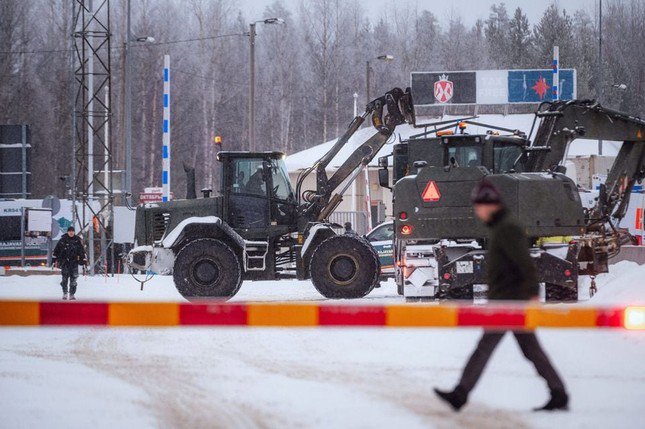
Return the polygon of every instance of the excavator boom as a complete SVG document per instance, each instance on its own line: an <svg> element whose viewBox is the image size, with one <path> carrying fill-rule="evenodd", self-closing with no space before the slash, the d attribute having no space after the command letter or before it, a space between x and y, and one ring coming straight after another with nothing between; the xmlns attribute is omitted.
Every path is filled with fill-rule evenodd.
<svg viewBox="0 0 645 429"><path fill-rule="evenodd" d="M590 219L595 223L607 221L610 217L620 220L625 213L633 185L645 177L645 121L632 115L604 107L592 100L573 100L542 104L536 115L541 121L532 144L526 165L527 171L537 171L554 170L565 161L570 144L576 139L619 141L623 143L601 190L601 194L596 205L590 213Z"/></svg>

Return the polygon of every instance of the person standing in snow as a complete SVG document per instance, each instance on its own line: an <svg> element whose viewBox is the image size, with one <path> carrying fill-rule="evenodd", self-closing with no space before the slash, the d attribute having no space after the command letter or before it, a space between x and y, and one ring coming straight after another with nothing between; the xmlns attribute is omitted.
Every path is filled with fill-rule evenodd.
<svg viewBox="0 0 645 429"><path fill-rule="evenodd" d="M485 223L490 230L490 236L487 254L488 296L489 300L505 300L526 301L536 299L538 295L538 285L535 266L530 257L528 240L523 230L510 216L504 204L500 193L494 185L484 179L474 190L471 198L476 216ZM507 331L485 331L464 369L461 379L452 391L434 389L439 398L448 402L456 412L466 404L469 393L474 388L494 350ZM513 331L514 336L525 357L533 363L539 375L546 380L552 397L544 406L533 410L568 410L568 397L563 382L542 348L534 332L530 331Z"/></svg>
<svg viewBox="0 0 645 429"><path fill-rule="evenodd" d="M78 264L86 265L86 258L83 244L80 237L76 236L74 227L70 226L67 231L58 242L53 252L54 259L61 269L62 277L61 285L63 290L63 300L75 300L75 294L77 286L78 268ZM68 281L69 283L69 296L68 293Z"/></svg>

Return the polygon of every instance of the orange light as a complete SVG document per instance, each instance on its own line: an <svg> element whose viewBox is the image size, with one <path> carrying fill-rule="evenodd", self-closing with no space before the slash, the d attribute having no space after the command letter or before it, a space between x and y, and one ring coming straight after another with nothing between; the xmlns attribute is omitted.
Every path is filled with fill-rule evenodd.
<svg viewBox="0 0 645 429"><path fill-rule="evenodd" d="M463 130L464 129L468 126L467 125L465 122L459 122L458 127Z"/></svg>
<svg viewBox="0 0 645 429"><path fill-rule="evenodd" d="M624 328L632 330L645 330L645 306L630 306L625 308L624 313Z"/></svg>
<svg viewBox="0 0 645 429"><path fill-rule="evenodd" d="M216 144L220 144L220 145L222 144L222 140L221 136L215 136L214 139L214 143Z"/></svg>
<svg viewBox="0 0 645 429"><path fill-rule="evenodd" d="M424 202L435 202L440 200L441 196L440 192L436 183L437 182L430 180L427 185L425 189L422 194L422 198Z"/></svg>
<svg viewBox="0 0 645 429"><path fill-rule="evenodd" d="M451 130L446 130L442 131L438 131L436 134L438 137L450 135L454 135L454 132Z"/></svg>
<svg viewBox="0 0 645 429"><path fill-rule="evenodd" d="M412 232L412 227L409 225L403 225L400 230L402 235L410 235Z"/></svg>

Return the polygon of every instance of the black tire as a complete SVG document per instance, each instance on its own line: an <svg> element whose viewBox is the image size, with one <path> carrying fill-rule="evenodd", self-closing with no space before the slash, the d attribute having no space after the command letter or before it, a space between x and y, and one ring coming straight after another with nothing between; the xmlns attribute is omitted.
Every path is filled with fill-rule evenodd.
<svg viewBox="0 0 645 429"><path fill-rule="evenodd" d="M228 299L234 296L241 286L241 267L238 257L228 245L216 239L199 239L190 242L179 251L175 261L173 275L175 285L180 294L189 301L197 301L211 298Z"/></svg>
<svg viewBox="0 0 645 429"><path fill-rule="evenodd" d="M575 286L567 287L551 283L545 283L545 302L578 302L578 288L577 283Z"/></svg>
<svg viewBox="0 0 645 429"><path fill-rule="evenodd" d="M371 292L378 282L380 267L378 256L371 245L363 238L351 235L339 235L328 238L315 249L310 262L310 271L313 285L324 297L333 299L342 298L346 299L361 298Z"/></svg>

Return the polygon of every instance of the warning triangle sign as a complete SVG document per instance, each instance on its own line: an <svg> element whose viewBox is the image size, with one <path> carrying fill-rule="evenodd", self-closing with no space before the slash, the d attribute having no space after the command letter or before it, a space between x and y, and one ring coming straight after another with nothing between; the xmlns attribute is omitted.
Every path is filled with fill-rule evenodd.
<svg viewBox="0 0 645 429"><path fill-rule="evenodd" d="M441 196L440 192L436 183L437 182L430 180L426 186L422 194L422 198L424 202L435 202L440 200Z"/></svg>

